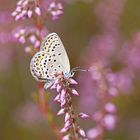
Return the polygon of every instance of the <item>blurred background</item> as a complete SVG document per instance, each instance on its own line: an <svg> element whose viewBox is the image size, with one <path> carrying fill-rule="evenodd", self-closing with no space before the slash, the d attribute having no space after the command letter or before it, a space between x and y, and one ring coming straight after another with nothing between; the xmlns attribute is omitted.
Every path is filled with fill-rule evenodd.
<svg viewBox="0 0 140 140"><path fill-rule="evenodd" d="M58 33L63 42L68 54L72 68L77 66L86 67L95 63L97 58L102 60L101 61L115 71L121 71L121 74L126 77L121 86L125 89L112 99L117 108L117 122L115 128L111 131L106 132L106 138L113 140L136 140L140 139L140 84L139 80L140 60L140 1L138 0L68 0L63 0L64 14L57 20L46 20L46 25L49 31ZM0 77L0 140L27 140L31 139L38 140L47 140L56 139L47 120L43 116L35 99L33 94L37 94L37 83L31 75L29 67L31 58L29 54L24 51L25 46L20 44L12 35L15 28L22 24L22 21L15 22L15 21L11 16L11 12L13 12L16 6L16 0L8 1L10 0L0 0ZM89 80L89 74L80 72L75 74L75 78L79 83L77 90L80 92L80 96L74 98L74 104L77 110L86 112L92 115L98 103L93 95L95 91L94 84L91 84L92 80ZM59 108L57 104L52 102L53 97L50 97L50 104L54 113L55 118L62 128L63 119L55 115ZM80 124L86 131L96 125L90 121L81 121ZM130 69L131 72L127 73ZM92 107L89 109L89 105Z"/></svg>

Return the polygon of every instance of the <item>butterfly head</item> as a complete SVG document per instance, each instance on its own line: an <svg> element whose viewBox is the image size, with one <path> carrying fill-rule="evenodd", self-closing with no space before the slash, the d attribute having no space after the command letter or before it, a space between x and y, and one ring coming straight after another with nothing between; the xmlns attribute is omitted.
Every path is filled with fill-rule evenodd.
<svg viewBox="0 0 140 140"><path fill-rule="evenodd" d="M73 77L75 73L72 69L70 72L66 73L64 73L64 76L67 78Z"/></svg>

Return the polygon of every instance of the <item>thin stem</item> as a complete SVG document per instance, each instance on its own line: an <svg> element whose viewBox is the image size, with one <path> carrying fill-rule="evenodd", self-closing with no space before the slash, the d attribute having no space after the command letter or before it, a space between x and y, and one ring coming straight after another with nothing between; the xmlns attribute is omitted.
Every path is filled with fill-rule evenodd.
<svg viewBox="0 0 140 140"><path fill-rule="evenodd" d="M74 113L74 110L72 104L72 99L69 92L67 90L68 107L68 111L70 115L72 124L73 132L74 136L74 140L79 140L80 138L79 139L78 128L78 124L76 122L76 117Z"/></svg>
<svg viewBox="0 0 140 140"><path fill-rule="evenodd" d="M45 97L44 84L40 83L38 83L39 98L39 102L40 108L42 111L45 117L46 117L52 128L53 131L54 129L54 132L57 138L60 139L62 138L62 136L59 132L58 134L59 131L57 130L59 130L57 124L55 123L53 115L47 101ZM40 34L40 40L42 41L41 31L43 27L43 24L41 20L40 16L36 16L34 17L35 27L39 30ZM40 4L41 6L41 2L40 0L37 1L39 6Z"/></svg>
<svg viewBox="0 0 140 140"><path fill-rule="evenodd" d="M50 126L53 128L51 129L55 131L54 132L57 138L60 139L62 138L62 136L59 132L58 134L59 130L57 124L56 124L52 113L47 101L45 96L45 92L42 84L38 83L39 97L39 102L40 108L44 115L47 119L50 124Z"/></svg>
<svg viewBox="0 0 140 140"><path fill-rule="evenodd" d="M98 135L97 140L104 140L106 131L106 129L103 123L104 116L106 115L105 106L105 105L109 100L110 102L109 92L108 94L108 90L109 86L108 88L108 83L104 74L103 72L102 75L102 81L105 86L105 89L103 91L103 95L98 97L101 97L99 99L100 105L99 109L101 113L101 117L99 121L98 122L98 126L101 132L99 136Z"/></svg>

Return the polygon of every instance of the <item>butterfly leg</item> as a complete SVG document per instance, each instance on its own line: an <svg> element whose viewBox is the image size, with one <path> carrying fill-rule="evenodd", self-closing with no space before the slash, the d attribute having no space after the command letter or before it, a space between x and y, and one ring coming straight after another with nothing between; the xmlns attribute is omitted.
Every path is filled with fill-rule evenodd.
<svg viewBox="0 0 140 140"><path fill-rule="evenodd" d="M47 80L44 86L44 87L46 90L50 87L51 87L54 82L54 80Z"/></svg>

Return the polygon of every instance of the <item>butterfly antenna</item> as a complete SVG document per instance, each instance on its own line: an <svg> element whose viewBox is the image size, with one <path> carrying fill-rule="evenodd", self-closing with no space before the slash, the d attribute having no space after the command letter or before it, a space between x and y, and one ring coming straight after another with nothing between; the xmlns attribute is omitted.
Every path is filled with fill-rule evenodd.
<svg viewBox="0 0 140 140"><path fill-rule="evenodd" d="M72 72L80 71L84 72L88 72L90 70L88 69L84 69L79 66L74 68L73 67Z"/></svg>

